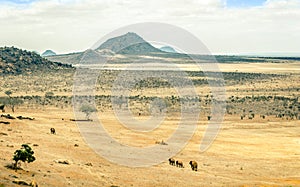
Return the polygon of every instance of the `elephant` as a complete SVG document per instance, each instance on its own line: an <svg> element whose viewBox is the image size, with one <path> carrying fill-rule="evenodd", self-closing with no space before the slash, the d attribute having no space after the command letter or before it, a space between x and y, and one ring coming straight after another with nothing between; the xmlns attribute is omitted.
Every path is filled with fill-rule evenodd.
<svg viewBox="0 0 300 187"><path fill-rule="evenodd" d="M182 168L184 168L183 163L182 161L178 161L177 159L176 164L176 166Z"/></svg>
<svg viewBox="0 0 300 187"><path fill-rule="evenodd" d="M3 112L5 112L5 108L4 110L5 106L6 105L1 104L3 105L0 105L0 110Z"/></svg>
<svg viewBox="0 0 300 187"><path fill-rule="evenodd" d="M51 135L52 134L56 134L55 128L50 128Z"/></svg>
<svg viewBox="0 0 300 187"><path fill-rule="evenodd" d="M193 171L197 171L197 167L198 165L196 161L190 161L189 163Z"/></svg>
<svg viewBox="0 0 300 187"><path fill-rule="evenodd" d="M169 160L169 164L171 165L175 165L175 159L171 158Z"/></svg>

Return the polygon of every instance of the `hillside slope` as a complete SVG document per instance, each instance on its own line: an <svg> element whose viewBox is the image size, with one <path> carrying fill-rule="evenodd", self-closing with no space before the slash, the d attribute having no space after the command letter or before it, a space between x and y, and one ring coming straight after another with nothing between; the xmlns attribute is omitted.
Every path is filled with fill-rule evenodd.
<svg viewBox="0 0 300 187"><path fill-rule="evenodd" d="M36 71L46 71L62 69L71 68L73 67L70 65L63 64L58 62L53 62L48 60L33 52L28 51L19 49L14 47L0 47L0 74L15 74L30 73Z"/></svg>

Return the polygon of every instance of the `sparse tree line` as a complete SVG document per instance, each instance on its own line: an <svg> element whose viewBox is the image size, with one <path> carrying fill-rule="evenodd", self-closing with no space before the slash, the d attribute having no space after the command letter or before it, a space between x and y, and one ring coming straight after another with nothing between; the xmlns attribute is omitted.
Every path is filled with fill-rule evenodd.
<svg viewBox="0 0 300 187"><path fill-rule="evenodd" d="M0 93L10 89L14 93L19 93L21 89L26 94L33 92L43 93L47 92L62 93L71 93L72 90L74 70L61 70L57 72L35 73L28 75L18 75L17 79L12 76L5 76L1 78L0 85ZM286 77L286 75L279 75L255 73L224 72L223 75L226 85L237 85L244 84L248 82L261 82L265 80L269 80L276 78ZM154 77L150 77L145 80L134 82L134 86L131 91L140 91L141 93L146 92L148 88L164 88L169 89L173 87L169 82L163 79ZM95 86L96 91L106 91L111 89L117 76L122 72L118 70L101 70L98 77L96 87ZM219 79L214 77L214 73L210 73L207 78L203 72L188 71L187 74L186 80L192 80L194 86L199 86L208 85L208 78L211 84L219 85L223 82ZM176 73L169 71L159 73L164 77L171 76L175 80L180 78ZM145 74L150 76L152 74L156 71L142 71L138 74ZM245 91L250 92L260 91L253 88ZM135 72L130 72L129 75L135 77ZM294 88L289 88L288 91L298 91ZM51 102L45 101L45 105L52 105ZM258 99L266 100L266 98L261 97ZM243 100L239 101L243 103ZM134 77L132 80L135 81Z"/></svg>
<svg viewBox="0 0 300 187"><path fill-rule="evenodd" d="M0 76L0 92L3 93L8 90L12 91L14 93L19 93L21 92L26 94L35 93L53 92L70 93L72 92L73 80L73 74L74 70L60 70L56 72L47 72L43 73L39 72L35 72L31 74L10 75Z"/></svg>
<svg viewBox="0 0 300 187"><path fill-rule="evenodd" d="M223 72L222 75L225 81L225 85L234 85L248 82L253 83L254 81L258 81L269 80L273 78L280 78L285 75L266 74L258 73L250 73L228 72ZM218 75L220 74L214 73L205 74L202 72L195 72L191 71L187 73L187 77L182 77L178 74L170 72L166 72L165 74L161 73L161 77L167 76L168 74L176 80L177 79L183 81L182 79L191 80L194 86L198 86L211 84L218 85L222 84L223 82ZM148 71L142 71L142 73L146 75L149 74L150 78L145 79L140 81L134 82L136 80L132 79L133 82L126 82L129 84L135 83L134 89L157 88L170 88L171 84L168 81L161 78L152 77L150 75L155 73L154 72ZM104 74L98 81L100 86L106 85L110 88L114 82L113 81L117 77L118 73L110 70L111 75ZM128 75L134 76L134 72Z"/></svg>
<svg viewBox="0 0 300 187"><path fill-rule="evenodd" d="M273 96L251 96L239 97L231 96L227 101L227 114L241 114L241 119L253 119L257 113L263 120L268 116L274 116L279 118L292 119L300 119L299 114L300 108L299 97L295 97Z"/></svg>
<svg viewBox="0 0 300 187"><path fill-rule="evenodd" d="M281 78L286 77L286 75L271 74L257 73L236 72L222 72L222 75L225 80L245 81L264 80L264 79ZM210 78L214 78L214 73L206 74L204 72L198 71L189 71L187 72L189 76L189 77L193 77L206 78L204 77Z"/></svg>
<svg viewBox="0 0 300 187"><path fill-rule="evenodd" d="M165 110L169 113L176 112L180 112L182 105L187 106L191 109L196 109L200 106L202 111L205 113L209 113L212 102L216 103L220 102L214 98L211 94L209 94L202 96L190 97L186 96L184 97L176 95L166 96L162 98L151 96L135 95L127 97L122 96L98 95L94 98L91 96L75 96L76 103L91 103L95 99L96 106L99 111L111 110L114 103L116 105L121 109L130 106L134 109L133 113L149 115L153 112L151 107L149 108L150 105L155 105L157 112L161 112ZM227 98L227 114L232 115L241 115L241 119L251 119L255 118L255 114L262 115L264 120L268 116L272 115L279 118L294 119L300 119L299 113L300 109L299 97L293 96L295 97L275 96L270 95L256 96L253 95L244 97L234 96ZM30 108L39 108L51 106L51 107L64 108L72 107L72 96L62 96L56 95L52 92L45 92L44 96L14 96L13 92L9 90L3 92L7 95L4 97L0 97L0 108L3 112L9 108L14 112L18 106ZM159 98L162 102L153 103L153 101L157 101Z"/></svg>
<svg viewBox="0 0 300 187"><path fill-rule="evenodd" d="M134 89L157 88L172 88L171 84L166 80L162 77L171 77L175 80L177 79L181 81L185 81L183 79L191 80L195 86L208 85L208 79L211 84L219 85L223 82L220 78L218 73L211 72L206 74L201 71L187 71L187 77L182 77L182 75L177 73L173 71L168 71L160 72L159 74L155 71L146 70L144 71L137 71L139 72L131 71L122 71L128 76L134 77L126 82L129 84L134 84ZM244 84L248 82L251 83L259 81L264 81L270 80L276 78L283 78L287 75L266 74L260 73L253 73L231 72L223 72L222 75L225 81L226 85L234 85L243 83ZM111 88L114 83L114 81L121 71L117 70L101 70L99 74L100 75L97 81L97 91L106 89ZM141 81L135 80L135 77L141 75L141 74L150 76L148 78ZM159 77L155 77L156 74ZM133 82L128 82L130 80Z"/></svg>

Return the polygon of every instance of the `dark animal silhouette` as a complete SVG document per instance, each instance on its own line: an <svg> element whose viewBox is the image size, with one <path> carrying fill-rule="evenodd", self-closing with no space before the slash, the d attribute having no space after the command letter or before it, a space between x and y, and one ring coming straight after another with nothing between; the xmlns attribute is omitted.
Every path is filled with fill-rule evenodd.
<svg viewBox="0 0 300 187"><path fill-rule="evenodd" d="M175 159L171 158L169 158L169 164L171 165L175 165Z"/></svg>
<svg viewBox="0 0 300 187"><path fill-rule="evenodd" d="M26 119L30 120L34 120L34 118L21 116L17 116L18 119L21 120Z"/></svg>
<svg viewBox="0 0 300 187"><path fill-rule="evenodd" d="M193 171L197 171L197 167L198 165L196 161L190 161L189 163Z"/></svg>
<svg viewBox="0 0 300 187"><path fill-rule="evenodd" d="M177 159L176 164L176 166L182 168L184 168L183 163L182 161L178 161Z"/></svg>
<svg viewBox="0 0 300 187"><path fill-rule="evenodd" d="M5 115L3 114L0 116L8 119L17 119L9 114Z"/></svg>
<svg viewBox="0 0 300 187"><path fill-rule="evenodd" d="M50 128L51 135L52 134L56 134L55 128Z"/></svg>
<svg viewBox="0 0 300 187"><path fill-rule="evenodd" d="M0 110L3 112L5 112L5 108L4 110L5 106L6 105L0 105Z"/></svg>

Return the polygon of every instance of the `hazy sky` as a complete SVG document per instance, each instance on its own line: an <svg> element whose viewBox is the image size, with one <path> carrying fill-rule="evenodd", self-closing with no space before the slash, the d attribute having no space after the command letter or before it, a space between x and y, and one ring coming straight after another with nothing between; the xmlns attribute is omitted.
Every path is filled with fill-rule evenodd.
<svg viewBox="0 0 300 187"><path fill-rule="evenodd" d="M59 53L64 53L88 49L103 36L117 28L130 24L142 22L162 22L177 25L187 30L198 37L214 54L235 53L257 53L278 52L282 53L291 52L300 53L300 0L162 0L151 0L147 1L137 0L46 0L39 1L32 0L0 0L0 46L15 46L20 48L42 52L47 49L51 49Z"/></svg>

